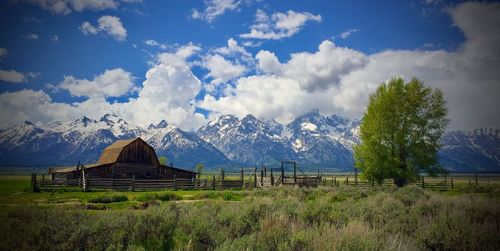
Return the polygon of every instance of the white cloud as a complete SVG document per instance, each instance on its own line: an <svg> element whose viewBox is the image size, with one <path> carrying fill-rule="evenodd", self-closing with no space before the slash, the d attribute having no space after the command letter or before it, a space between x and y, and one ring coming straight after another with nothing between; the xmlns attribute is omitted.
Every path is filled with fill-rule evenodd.
<svg viewBox="0 0 500 251"><path fill-rule="evenodd" d="M225 96L217 98L208 93L199 103L200 107L217 113L229 113L240 115L251 113L260 118L267 119L275 118L282 122L288 122L293 118L315 107L325 113L333 113L350 117L361 117L365 109L370 94L382 83L394 76L402 76L406 78L416 77L423 80L425 84L442 90L448 103L450 121L450 129L471 129L481 127L500 128L500 118L498 114L500 86L500 73L498 69L500 62L500 36L496 29L500 24L500 3L464 3L449 11L456 26L464 32L466 40L457 51L449 52L442 50L388 50L369 55L352 49L336 47L331 41L325 41L321 43L317 52L313 53L304 52L293 54L288 62L282 64L271 51L261 51L256 55L257 67L265 75L244 77L237 80L235 87L227 86L223 92ZM266 19L261 15L260 20Z"/></svg>
<svg viewBox="0 0 500 251"><path fill-rule="evenodd" d="M260 47L262 44L262 42L245 41L244 41L242 44L243 46L248 47Z"/></svg>
<svg viewBox="0 0 500 251"><path fill-rule="evenodd" d="M57 120L62 120L73 119L81 114L79 110L70 105L62 103L55 103L49 95L41 90L37 91L33 90L26 89L14 92L5 92L0 95L0 114L1 122L0 126L2 128L16 124L22 121L27 120L34 122L51 122Z"/></svg>
<svg viewBox="0 0 500 251"><path fill-rule="evenodd" d="M274 74L283 77L297 79L302 87L308 91L313 91L317 89L327 89L332 86L339 86L342 77L353 71L361 68L365 66L367 62L366 55L355 50L335 46L331 41L325 40L320 44L316 53L303 52L292 54L290 60L285 64L280 64L278 60L272 52L261 51L257 54L258 66L264 73Z"/></svg>
<svg viewBox="0 0 500 251"><path fill-rule="evenodd" d="M144 43L149 46L160 46L160 43L156 42L158 41L152 40L145 40Z"/></svg>
<svg viewBox="0 0 500 251"><path fill-rule="evenodd" d="M26 82L27 79L25 75L22 73L12 70L7 71L5 70L1 70L0 68L0 80L3 81L13 83L21 83Z"/></svg>
<svg viewBox="0 0 500 251"><path fill-rule="evenodd" d="M53 13L58 14L67 15L73 11L80 12L87 10L98 11L108 9L117 9L118 5L119 5L118 1L112 0L17 0L20 2L25 2L33 4L38 6Z"/></svg>
<svg viewBox="0 0 500 251"><path fill-rule="evenodd" d="M81 30L83 34L88 35L94 35L99 32L103 32L115 38L116 40L123 41L126 39L127 34L127 30L123 26L119 18L115 16L104 15L98 19L98 25L96 29L93 25L86 21L81 25L79 29Z"/></svg>
<svg viewBox="0 0 500 251"><path fill-rule="evenodd" d="M86 21L82 23L82 24L79 28L83 34L88 35L93 35L97 34L97 29L91 24L87 21Z"/></svg>
<svg viewBox="0 0 500 251"><path fill-rule="evenodd" d="M346 31L345 31L341 33L340 33L339 37L342 39L345 39L352 35L352 34L360 31L360 29L350 29Z"/></svg>
<svg viewBox="0 0 500 251"><path fill-rule="evenodd" d="M31 79L38 77L41 74L32 72L24 73L13 70L4 70L0 69L0 81L3 81L13 83L22 83L27 82Z"/></svg>
<svg viewBox="0 0 500 251"><path fill-rule="evenodd" d="M109 70L107 70L100 75L96 76L91 80L83 79L77 79L72 76L65 76L62 82L55 86L50 86L58 90L67 90L72 96L89 97L119 97L132 91L134 91L134 86L133 82L134 78L130 72L127 72L120 68Z"/></svg>
<svg viewBox="0 0 500 251"><path fill-rule="evenodd" d="M290 10L285 13L279 12L273 13L270 18L263 10L258 9L255 17L254 24L250 27L251 29L249 33L242 34L239 36L243 38L264 39L270 39L277 40L293 36L295 34L300 31L307 21L314 21L321 22L321 15L314 15L308 12L297 12Z"/></svg>
<svg viewBox="0 0 500 251"><path fill-rule="evenodd" d="M200 48L189 43L189 45L181 47L174 53L162 53L158 55L157 63L146 73L146 79L143 83L143 87L139 92L137 98L130 99L127 103L116 105L116 110L118 114L122 114L125 118L137 124L145 126L152 122L158 122L164 119L173 124L187 130L195 129L205 122L203 114L196 113L193 104L195 98L201 89L201 81L193 74L185 59L190 56Z"/></svg>
<svg viewBox="0 0 500 251"><path fill-rule="evenodd" d="M39 38L40 37L36 34L32 33L31 34L27 34L23 36L25 39L32 40L38 40Z"/></svg>
<svg viewBox="0 0 500 251"><path fill-rule="evenodd" d="M127 35L127 31L123 26L119 18L115 16L111 16L105 15L107 16L103 16L98 19L98 30L105 32L113 37L118 40L121 41L125 40L125 39Z"/></svg>
<svg viewBox="0 0 500 251"><path fill-rule="evenodd" d="M211 77L213 80L210 82L215 86L221 83L224 83L235 78L240 76L247 71L246 67L237 63L234 63L225 59L225 58L217 54L213 55L210 55L206 57L204 61L204 65L209 71L206 77Z"/></svg>
<svg viewBox="0 0 500 251"><path fill-rule="evenodd" d="M222 15L227 11L236 10L241 2L242 1L228 0L206 0L205 2L206 8L201 12L196 9L193 9L190 17L193 19L200 19L206 21L210 23L215 20L218 16Z"/></svg>
<svg viewBox="0 0 500 251"><path fill-rule="evenodd" d="M251 57L251 54L246 51L246 49L238 45L237 41L232 38L229 38L227 42L227 46L225 47L220 47L215 49L214 52L224 55L229 55L240 54L247 57Z"/></svg>

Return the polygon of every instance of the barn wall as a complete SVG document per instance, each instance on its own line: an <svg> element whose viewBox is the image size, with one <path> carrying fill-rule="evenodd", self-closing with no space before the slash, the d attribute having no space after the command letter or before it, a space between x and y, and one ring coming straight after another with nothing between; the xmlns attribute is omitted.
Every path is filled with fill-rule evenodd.
<svg viewBox="0 0 500 251"><path fill-rule="evenodd" d="M176 179L177 178L184 179L191 179L196 178L196 173L190 171L174 168L167 166L161 165L160 168L160 177L163 179L173 179L175 174Z"/></svg>
<svg viewBox="0 0 500 251"><path fill-rule="evenodd" d="M158 166L159 164L156 154L153 148L148 145L144 141L140 140L135 140L135 141L124 147L121 152L116 162L119 163L137 163L141 164Z"/></svg>
<svg viewBox="0 0 500 251"><path fill-rule="evenodd" d="M116 163L114 173L115 171L115 178L131 178L133 174L138 179L152 179L152 178L156 179L160 178L158 175L158 166L154 165L150 165L131 163Z"/></svg>

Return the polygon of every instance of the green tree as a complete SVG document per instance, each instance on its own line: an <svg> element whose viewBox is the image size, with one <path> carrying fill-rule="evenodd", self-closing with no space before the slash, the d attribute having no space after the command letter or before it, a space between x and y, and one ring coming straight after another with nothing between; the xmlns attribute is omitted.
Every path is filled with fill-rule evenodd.
<svg viewBox="0 0 500 251"><path fill-rule="evenodd" d="M205 167L204 164L200 163L196 165L195 169L198 174L198 178L201 178L202 171L203 171Z"/></svg>
<svg viewBox="0 0 500 251"><path fill-rule="evenodd" d="M160 156L158 159L160 163L160 164L165 165L167 165L168 161L167 157L163 156Z"/></svg>
<svg viewBox="0 0 500 251"><path fill-rule="evenodd" d="M401 187L417 178L420 171L433 175L443 170L439 166L437 153L440 147L440 140L448 123L445 102L442 92L438 89L433 89L429 87L425 87L421 81L415 78L406 83L402 78L393 78L387 84L383 84L370 96L368 108L364 115L360 128L360 134L361 144L354 148L355 166L363 171L362 178L380 183L387 178L392 178L397 186Z"/></svg>

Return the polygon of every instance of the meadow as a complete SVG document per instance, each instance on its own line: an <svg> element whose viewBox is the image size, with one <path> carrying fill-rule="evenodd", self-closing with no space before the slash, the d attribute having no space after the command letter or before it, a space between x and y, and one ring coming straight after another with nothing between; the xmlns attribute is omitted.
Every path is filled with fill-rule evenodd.
<svg viewBox="0 0 500 251"><path fill-rule="evenodd" d="M478 186L467 186L468 181L460 182L454 190L441 192L424 190L414 185L399 189L394 187L377 187L366 189L351 187L334 187L304 188L282 187L267 189L213 191L196 191L114 192L102 191L82 192L77 190L65 189L35 193L29 192L29 176L0 176L0 250L500 250L500 187L495 183L482 183Z"/></svg>

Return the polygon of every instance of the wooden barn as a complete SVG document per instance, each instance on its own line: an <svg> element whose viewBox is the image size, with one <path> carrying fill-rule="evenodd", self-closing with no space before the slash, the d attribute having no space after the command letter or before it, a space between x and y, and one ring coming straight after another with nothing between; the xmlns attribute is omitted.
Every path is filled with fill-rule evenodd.
<svg viewBox="0 0 500 251"><path fill-rule="evenodd" d="M197 173L169 166L160 164L154 149L139 137L134 139L119 140L105 148L97 162L93 164L78 165L72 167L54 168L50 168L49 171L53 178L68 179L76 179L80 178L82 174L83 169L89 178L95 177L104 178L130 178L134 176L139 179L173 179L175 174L175 178L194 179Z"/></svg>

